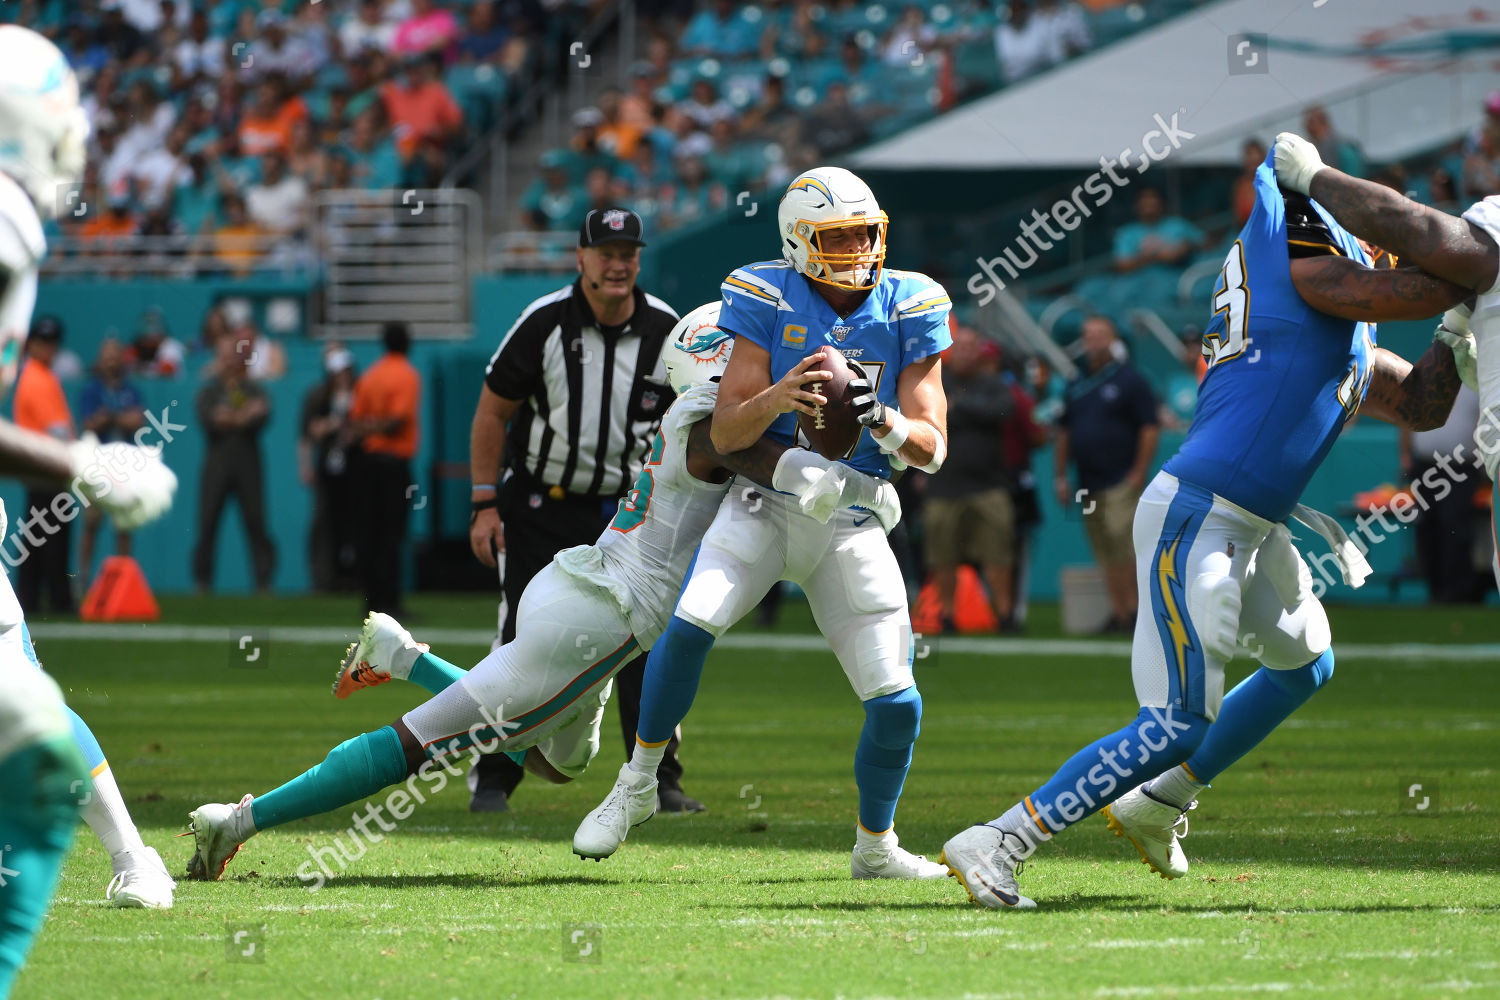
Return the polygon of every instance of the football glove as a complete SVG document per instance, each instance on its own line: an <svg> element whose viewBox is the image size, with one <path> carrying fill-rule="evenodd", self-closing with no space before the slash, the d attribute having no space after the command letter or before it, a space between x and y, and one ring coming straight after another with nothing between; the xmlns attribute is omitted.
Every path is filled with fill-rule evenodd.
<svg viewBox="0 0 1500 1000"><path fill-rule="evenodd" d="M1465 304L1461 304L1446 311L1434 333L1434 340L1448 346L1452 351L1459 376L1463 384L1473 390L1478 390L1477 367L1477 346L1475 338L1467 325L1472 310Z"/></svg>
<svg viewBox="0 0 1500 1000"><path fill-rule="evenodd" d="M177 485L177 477L162 461L158 450L120 442L101 444L93 433L88 433L68 446L73 478L80 496L110 514L118 530L134 530L162 516L170 508Z"/></svg>
<svg viewBox="0 0 1500 1000"><path fill-rule="evenodd" d="M848 383L852 394L851 403L857 420L861 425L873 428L884 427L887 417L887 406L876 397L875 388L867 371L859 361L850 359L847 363L856 376Z"/></svg>
<svg viewBox="0 0 1500 1000"><path fill-rule="evenodd" d="M1316 147L1301 136L1290 132L1281 132L1276 137L1273 152L1273 164L1278 184L1301 194L1308 195L1312 177L1325 166Z"/></svg>

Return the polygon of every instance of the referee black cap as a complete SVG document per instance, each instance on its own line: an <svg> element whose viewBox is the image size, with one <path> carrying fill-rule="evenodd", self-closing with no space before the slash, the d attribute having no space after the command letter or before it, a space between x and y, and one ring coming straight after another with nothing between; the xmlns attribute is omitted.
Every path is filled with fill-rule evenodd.
<svg viewBox="0 0 1500 1000"><path fill-rule="evenodd" d="M619 207L589 210L580 228L579 248L595 247L610 242L628 242L644 248L642 220L631 210Z"/></svg>

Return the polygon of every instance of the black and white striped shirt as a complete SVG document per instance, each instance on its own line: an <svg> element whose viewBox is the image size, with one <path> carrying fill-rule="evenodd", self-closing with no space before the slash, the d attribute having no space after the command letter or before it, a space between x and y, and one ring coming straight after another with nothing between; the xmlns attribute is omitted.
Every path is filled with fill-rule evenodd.
<svg viewBox="0 0 1500 1000"><path fill-rule="evenodd" d="M510 423L507 438L507 463L547 486L560 486L570 494L616 496L630 488L640 471L662 415L674 398L661 363L662 346L679 317L665 302L636 288L634 315L620 327L601 327L577 282L532 301L503 338L486 369L485 383L497 396L521 402Z"/></svg>

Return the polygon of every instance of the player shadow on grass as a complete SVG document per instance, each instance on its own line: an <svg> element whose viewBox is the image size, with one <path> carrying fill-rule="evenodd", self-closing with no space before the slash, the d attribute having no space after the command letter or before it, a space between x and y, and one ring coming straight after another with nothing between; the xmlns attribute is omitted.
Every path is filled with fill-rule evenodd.
<svg viewBox="0 0 1500 1000"><path fill-rule="evenodd" d="M553 886L571 886L624 887L644 885L678 887L695 883L681 877L683 873L665 871L658 877L644 877L638 870L617 878L591 872L533 875L521 875L478 872L461 872L381 875L373 874L340 874L326 880L322 889L362 887L381 889L424 888L537 888ZM293 888L314 891L309 883L294 875L228 877L225 881L251 881L270 888ZM769 885L824 882L818 878L747 879L738 880L741 885Z"/></svg>

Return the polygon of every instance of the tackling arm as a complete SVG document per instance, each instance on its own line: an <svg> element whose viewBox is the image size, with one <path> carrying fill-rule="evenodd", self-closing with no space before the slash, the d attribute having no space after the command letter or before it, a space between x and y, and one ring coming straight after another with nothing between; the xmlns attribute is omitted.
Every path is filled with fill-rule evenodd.
<svg viewBox="0 0 1500 1000"><path fill-rule="evenodd" d="M1377 348L1372 359L1373 369L1369 387L1360 411L1406 429L1421 431L1441 427L1447 420L1461 384L1453 353L1444 343L1434 343L1414 366L1388 350Z"/></svg>
<svg viewBox="0 0 1500 1000"><path fill-rule="evenodd" d="M1377 270L1345 257L1328 255L1293 259L1289 264L1292 281L1299 295L1308 305L1322 313L1353 321L1376 322L1422 319L1436 315L1464 301L1471 293L1463 286L1412 267Z"/></svg>
<svg viewBox="0 0 1500 1000"><path fill-rule="evenodd" d="M1495 286L1500 260L1495 243L1487 233L1466 220L1423 206L1384 186L1349 176L1333 168L1325 167L1312 175L1308 193L1328 210L1341 225L1355 235L1424 270L1472 291L1489 289Z"/></svg>

